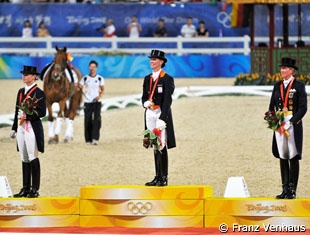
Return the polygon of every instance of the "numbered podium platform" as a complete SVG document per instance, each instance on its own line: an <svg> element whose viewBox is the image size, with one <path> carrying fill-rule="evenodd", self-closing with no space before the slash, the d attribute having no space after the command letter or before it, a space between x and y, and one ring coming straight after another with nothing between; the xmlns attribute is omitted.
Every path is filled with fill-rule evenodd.
<svg viewBox="0 0 310 235"><path fill-rule="evenodd" d="M81 188L80 201L80 227L133 227L154 228L159 227L163 228L168 227L204 227L204 200L212 195L212 186L179 186L157 187L133 186L88 186Z"/></svg>

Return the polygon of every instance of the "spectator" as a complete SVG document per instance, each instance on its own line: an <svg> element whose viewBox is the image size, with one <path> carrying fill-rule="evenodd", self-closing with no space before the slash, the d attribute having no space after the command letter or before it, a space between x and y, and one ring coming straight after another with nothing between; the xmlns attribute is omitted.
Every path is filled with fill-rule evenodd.
<svg viewBox="0 0 310 235"><path fill-rule="evenodd" d="M23 26L22 33L22 37L26 38L33 37L32 30L32 26L30 21L29 20L25 20Z"/></svg>
<svg viewBox="0 0 310 235"><path fill-rule="evenodd" d="M50 36L49 31L46 27L45 23L44 23L42 20L39 24L38 28L36 32L36 36L39 37L46 37Z"/></svg>
<svg viewBox="0 0 310 235"><path fill-rule="evenodd" d="M187 17L187 22L186 24L182 26L181 31L181 35L184 37L195 37L196 33L196 27L192 24L193 18L191 17Z"/></svg>
<svg viewBox="0 0 310 235"><path fill-rule="evenodd" d="M111 19L110 18L107 22L107 26L103 29L104 33L104 37L111 37L115 36L115 31L116 31L113 20Z"/></svg>
<svg viewBox="0 0 310 235"><path fill-rule="evenodd" d="M167 37L167 31L164 25L164 21L163 19L159 19L158 22L158 24L154 32L154 37Z"/></svg>
<svg viewBox="0 0 310 235"><path fill-rule="evenodd" d="M207 37L209 36L209 32L207 28L206 29L204 21L199 21L199 26L197 30L196 35L198 37Z"/></svg>
<svg viewBox="0 0 310 235"><path fill-rule="evenodd" d="M132 16L131 21L132 22L128 25L127 30L129 34L129 37L132 38L137 38L139 37L142 30L141 25L137 22L137 18L136 16Z"/></svg>

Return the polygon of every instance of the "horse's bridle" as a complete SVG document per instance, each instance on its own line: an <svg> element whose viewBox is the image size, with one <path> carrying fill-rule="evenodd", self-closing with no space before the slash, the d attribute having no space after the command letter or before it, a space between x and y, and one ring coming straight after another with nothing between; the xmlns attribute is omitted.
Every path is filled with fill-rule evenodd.
<svg viewBox="0 0 310 235"><path fill-rule="evenodd" d="M58 81L59 80L60 80L62 75L63 75L65 69L63 69L61 65L57 64L54 64L54 69L57 69L61 72L57 72L53 70L52 72L53 72L52 76L54 80Z"/></svg>

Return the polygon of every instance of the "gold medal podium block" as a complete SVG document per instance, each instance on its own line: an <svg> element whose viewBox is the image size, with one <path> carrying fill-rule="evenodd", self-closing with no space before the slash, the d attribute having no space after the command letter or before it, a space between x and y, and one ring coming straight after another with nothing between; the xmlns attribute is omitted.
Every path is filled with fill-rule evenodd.
<svg viewBox="0 0 310 235"><path fill-rule="evenodd" d="M107 199L118 200L137 199L158 200L181 199L202 199L212 197L212 186L194 186L196 185L188 186L177 186L157 187L135 186L137 185L129 186L123 186L117 185L103 186L97 185L99 186L85 186L80 189L80 199Z"/></svg>
<svg viewBox="0 0 310 235"><path fill-rule="evenodd" d="M223 223L227 224L230 228L237 225L255 225L261 228L270 225L278 226L287 225L293 225L306 227L308 230L310 227L310 199L295 199L291 200L287 199L280 200L269 198L208 198L205 202L205 227L218 227Z"/></svg>
<svg viewBox="0 0 310 235"><path fill-rule="evenodd" d="M27 198L0 198L0 227L64 227L79 226L79 197L40 197L38 198L29 199Z"/></svg>
<svg viewBox="0 0 310 235"><path fill-rule="evenodd" d="M80 227L115 227L138 228L183 228L181 227L204 228L204 221L203 216L80 216Z"/></svg>
<svg viewBox="0 0 310 235"><path fill-rule="evenodd" d="M80 227L151 227L203 227L204 219L204 199L212 196L212 186L179 186L157 187L133 186L86 186L81 188L80 213Z"/></svg>

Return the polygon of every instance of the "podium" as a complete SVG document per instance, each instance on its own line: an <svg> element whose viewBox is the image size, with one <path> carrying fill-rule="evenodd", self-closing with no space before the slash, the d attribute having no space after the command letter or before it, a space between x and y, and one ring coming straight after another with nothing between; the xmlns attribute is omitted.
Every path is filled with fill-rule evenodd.
<svg viewBox="0 0 310 235"><path fill-rule="evenodd" d="M200 228L204 227L204 199L212 196L212 186L179 186L157 187L133 186L88 186L81 188L80 197L80 227L110 227L161 228L167 228L172 227L176 228L185 227L193 227Z"/></svg>
<svg viewBox="0 0 310 235"><path fill-rule="evenodd" d="M42 227L75 227L79 226L79 197L41 197L37 198L0 198L0 228L17 228Z"/></svg>

